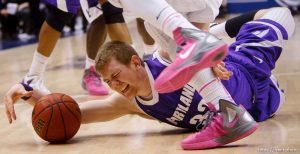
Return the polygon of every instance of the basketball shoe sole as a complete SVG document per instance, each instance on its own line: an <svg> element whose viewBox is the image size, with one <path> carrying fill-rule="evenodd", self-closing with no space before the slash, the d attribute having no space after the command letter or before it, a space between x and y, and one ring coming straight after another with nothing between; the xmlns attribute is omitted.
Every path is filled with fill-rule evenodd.
<svg viewBox="0 0 300 154"><path fill-rule="evenodd" d="M195 74L202 69L214 66L220 63L225 57L228 51L227 44L220 40L216 37L210 33L198 30L192 29L177 28L174 32L174 37L177 45L179 46L177 51L179 51L177 55L175 60L168 67L164 69L155 81L154 88L160 93L166 93L174 91L183 87L187 83L188 83Z"/></svg>

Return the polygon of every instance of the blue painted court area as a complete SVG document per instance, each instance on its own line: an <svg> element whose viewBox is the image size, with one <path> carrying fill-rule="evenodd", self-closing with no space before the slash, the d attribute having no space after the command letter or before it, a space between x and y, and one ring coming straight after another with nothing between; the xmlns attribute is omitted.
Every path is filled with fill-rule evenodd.
<svg viewBox="0 0 300 154"><path fill-rule="evenodd" d="M17 47L31 44L39 42L37 41L39 40L35 37L27 40L2 40L0 43L0 52L4 51L6 49Z"/></svg>
<svg viewBox="0 0 300 154"><path fill-rule="evenodd" d="M240 13L267 8L274 7L282 6L287 7L293 10L295 9L297 10L299 9L296 9L300 4L300 0L227 0L227 12L230 13Z"/></svg>
<svg viewBox="0 0 300 154"><path fill-rule="evenodd" d="M38 38L37 37L33 37L29 39L24 39L8 40L0 40L0 52L2 52L6 50L4 49L8 49L21 46L33 44L38 42ZM64 32L61 37L63 37L61 38L68 37L82 34L85 32L79 31L75 31L77 32Z"/></svg>

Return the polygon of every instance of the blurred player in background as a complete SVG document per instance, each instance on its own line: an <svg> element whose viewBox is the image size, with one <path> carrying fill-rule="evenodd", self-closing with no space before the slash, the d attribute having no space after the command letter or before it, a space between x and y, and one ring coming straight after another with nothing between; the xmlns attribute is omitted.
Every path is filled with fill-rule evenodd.
<svg viewBox="0 0 300 154"><path fill-rule="evenodd" d="M86 47L87 52L85 64L85 69L82 81L82 87L87 90L90 95L104 95L108 94L108 89L102 84L100 76L96 74L94 66L94 59L100 47L104 42L106 38L107 28L112 40L120 40L131 44L131 40L127 28L123 28L124 20L122 16L122 9L113 6L107 2L102 2L102 11L97 0L82 1L76 0L67 1L45 0L44 2L47 4L48 12L47 16L40 30L38 46L34 54L31 66L28 72L21 83L31 86L31 87L40 89L45 92L49 91L44 84L44 74L50 55L51 55L64 27L72 18L77 12L80 6L81 6L86 18L91 24L87 32ZM107 23L108 28L105 27Z"/></svg>

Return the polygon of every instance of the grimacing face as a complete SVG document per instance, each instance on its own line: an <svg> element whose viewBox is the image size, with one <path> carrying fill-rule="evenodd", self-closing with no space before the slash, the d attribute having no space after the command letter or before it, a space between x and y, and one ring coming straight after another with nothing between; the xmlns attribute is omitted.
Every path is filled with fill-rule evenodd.
<svg viewBox="0 0 300 154"><path fill-rule="evenodd" d="M119 61L114 58L111 58L110 60L104 67L100 72L103 78L103 81L107 83L111 89L112 89L118 92L129 99L133 99L135 96L142 95L145 93L145 77L144 73L146 73L146 72L143 66L141 66L141 62L138 56L133 56L129 65L128 66L120 63Z"/></svg>

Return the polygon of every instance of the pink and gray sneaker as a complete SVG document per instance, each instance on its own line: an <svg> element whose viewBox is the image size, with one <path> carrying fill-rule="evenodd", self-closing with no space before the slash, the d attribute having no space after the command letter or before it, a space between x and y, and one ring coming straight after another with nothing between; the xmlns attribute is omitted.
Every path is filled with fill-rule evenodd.
<svg viewBox="0 0 300 154"><path fill-rule="evenodd" d="M200 131L191 135L184 139L181 143L181 147L186 150L190 150L203 149L212 148L224 145L241 139L251 134L258 128L258 124L246 110L240 105L238 106L228 101L224 100L220 100L219 104L220 106L220 111L212 112L212 116L208 116L208 121L205 127ZM213 109L211 104L209 108Z"/></svg>
<svg viewBox="0 0 300 154"><path fill-rule="evenodd" d="M90 68L85 70L84 73L82 81L82 87L86 90L87 90L90 95L107 95L109 92L109 90L103 85L100 77L96 72L94 67L90 67Z"/></svg>
<svg viewBox="0 0 300 154"><path fill-rule="evenodd" d="M181 28L177 28L173 33L177 45L178 45L176 58L171 65L164 69L162 73L157 78L154 85L156 90L161 93L166 93L174 91L183 87L187 83L188 83L193 76L199 71L205 68L214 66L222 61L225 57L228 51L227 44L220 40L215 36L207 32L202 31L194 29Z"/></svg>

